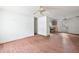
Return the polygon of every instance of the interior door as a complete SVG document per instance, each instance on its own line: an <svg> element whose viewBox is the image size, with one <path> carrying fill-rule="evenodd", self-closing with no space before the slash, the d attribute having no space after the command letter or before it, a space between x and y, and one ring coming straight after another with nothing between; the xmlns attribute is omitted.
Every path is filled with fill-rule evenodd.
<svg viewBox="0 0 79 59"><path fill-rule="evenodd" d="M46 36L48 35L47 27L48 28L47 24L47 20L46 16L41 16L43 17L39 17L38 20L38 34Z"/></svg>

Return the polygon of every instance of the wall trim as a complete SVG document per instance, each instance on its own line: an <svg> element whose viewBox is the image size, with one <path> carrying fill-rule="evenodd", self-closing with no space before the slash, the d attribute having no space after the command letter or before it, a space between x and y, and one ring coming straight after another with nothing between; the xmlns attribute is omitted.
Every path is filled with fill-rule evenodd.
<svg viewBox="0 0 79 59"><path fill-rule="evenodd" d="M10 39L6 41L7 40L1 41L0 40L0 44L7 43L13 41L19 40L23 38L28 37L34 36L34 34L28 34L30 35L26 35L20 36L16 38Z"/></svg>

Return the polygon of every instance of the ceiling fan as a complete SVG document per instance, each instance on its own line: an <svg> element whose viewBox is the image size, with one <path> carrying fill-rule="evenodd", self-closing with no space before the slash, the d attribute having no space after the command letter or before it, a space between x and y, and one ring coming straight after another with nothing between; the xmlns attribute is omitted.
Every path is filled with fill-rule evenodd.
<svg viewBox="0 0 79 59"><path fill-rule="evenodd" d="M41 6L37 9L39 10L37 10L33 13L34 15L38 13L42 14L44 14L42 13L46 11L43 6Z"/></svg>
<svg viewBox="0 0 79 59"><path fill-rule="evenodd" d="M40 13L42 15L43 15L47 12L57 10L58 10L60 9L53 6L39 6L38 10L37 10L33 13L34 15Z"/></svg>

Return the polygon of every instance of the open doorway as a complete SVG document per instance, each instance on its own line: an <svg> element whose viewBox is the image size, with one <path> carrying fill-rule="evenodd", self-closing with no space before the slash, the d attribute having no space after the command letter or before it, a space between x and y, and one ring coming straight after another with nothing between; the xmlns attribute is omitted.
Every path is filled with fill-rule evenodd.
<svg viewBox="0 0 79 59"><path fill-rule="evenodd" d="M52 20L51 23L50 29L50 33L54 33L59 31L58 30L57 21L56 20Z"/></svg>
<svg viewBox="0 0 79 59"><path fill-rule="evenodd" d="M34 35L37 35L37 17L34 17Z"/></svg>

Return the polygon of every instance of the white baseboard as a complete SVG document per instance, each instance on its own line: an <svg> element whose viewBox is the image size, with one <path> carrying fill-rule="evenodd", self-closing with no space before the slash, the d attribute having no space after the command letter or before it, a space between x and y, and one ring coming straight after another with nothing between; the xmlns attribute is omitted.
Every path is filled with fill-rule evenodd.
<svg viewBox="0 0 79 59"><path fill-rule="evenodd" d="M25 35L14 38L6 40L7 39L3 40L0 40L0 44L5 43L16 40L19 40L26 37L34 36L34 34L29 34L31 35Z"/></svg>

